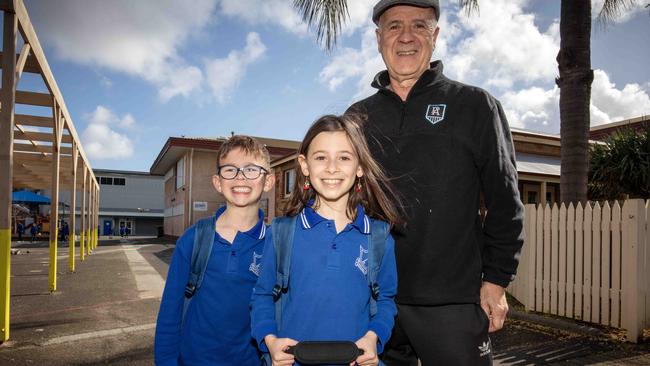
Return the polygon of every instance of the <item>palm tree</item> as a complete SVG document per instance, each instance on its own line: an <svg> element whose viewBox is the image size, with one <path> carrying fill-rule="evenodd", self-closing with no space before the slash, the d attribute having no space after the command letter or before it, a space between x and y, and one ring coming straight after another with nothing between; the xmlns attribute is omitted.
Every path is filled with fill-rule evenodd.
<svg viewBox="0 0 650 366"><path fill-rule="evenodd" d="M347 6L347 0L293 0L294 7L301 13L303 19L308 25L316 28L317 41L323 44L328 52L332 50L336 43L337 37L340 31L342 23L349 17Z"/></svg>
<svg viewBox="0 0 650 366"><path fill-rule="evenodd" d="M561 149L561 201L566 203L573 202L587 202L587 185L589 162L588 136L590 124L590 115L589 110L593 73L590 58L591 16L591 0L561 0L560 30L561 42L557 58L559 73L556 83L560 89ZM325 45L328 52L334 46L342 22L347 16L347 0L294 0L294 5L302 14L305 21L312 27L316 21L318 39L320 42L325 34ZM617 16L622 8L635 4L635 0L606 0L598 16L601 21L606 22ZM479 0L459 0L460 5L466 9L468 14L478 9Z"/></svg>
<svg viewBox="0 0 650 366"><path fill-rule="evenodd" d="M591 199L604 200L621 199L626 195L632 198L645 198L650 197L650 124L643 129L637 130L630 127L624 128L616 132L607 139L604 144L598 144L591 147L590 164L589 195Z"/></svg>

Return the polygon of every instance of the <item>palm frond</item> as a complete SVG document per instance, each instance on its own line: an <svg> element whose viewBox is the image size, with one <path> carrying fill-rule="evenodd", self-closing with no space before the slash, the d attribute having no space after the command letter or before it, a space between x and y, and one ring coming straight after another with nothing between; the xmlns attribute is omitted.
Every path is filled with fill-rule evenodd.
<svg viewBox="0 0 650 366"><path fill-rule="evenodd" d="M461 8L465 9L466 14L469 18L474 12L478 13L479 11L479 0L458 0L461 7Z"/></svg>
<svg viewBox="0 0 650 366"><path fill-rule="evenodd" d="M599 11L597 19L601 26L605 26L613 21L621 15L622 10L628 9L636 4L636 0L605 0L602 9Z"/></svg>
<svg viewBox="0 0 650 366"><path fill-rule="evenodd" d="M347 4L347 0L294 0L293 4L309 27L315 28L318 43L322 43L327 51L331 51L336 44L338 35L341 29L342 25L349 16Z"/></svg>

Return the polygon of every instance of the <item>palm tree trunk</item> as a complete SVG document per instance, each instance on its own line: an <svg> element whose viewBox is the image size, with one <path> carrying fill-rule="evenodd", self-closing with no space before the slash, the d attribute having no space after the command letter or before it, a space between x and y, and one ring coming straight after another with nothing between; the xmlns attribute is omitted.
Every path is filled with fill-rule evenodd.
<svg viewBox="0 0 650 366"><path fill-rule="evenodd" d="M560 89L561 149L561 177L560 181L561 195L561 201L565 203L574 202L587 202L587 185L589 161L589 150L588 141L590 122L590 104L591 84L593 80L590 57L591 15L591 0L562 0L561 5L560 32L561 39L560 50L557 57L559 69L559 77L556 82ZM541 202L546 202L544 196Z"/></svg>

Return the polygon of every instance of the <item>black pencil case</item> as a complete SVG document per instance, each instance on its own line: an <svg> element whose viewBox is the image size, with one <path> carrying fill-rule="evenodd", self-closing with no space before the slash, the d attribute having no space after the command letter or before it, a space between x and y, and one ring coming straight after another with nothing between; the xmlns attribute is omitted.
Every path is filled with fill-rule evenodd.
<svg viewBox="0 0 650 366"><path fill-rule="evenodd" d="M288 348L285 352L294 355L295 359L302 364L309 365L329 364L332 365L345 365L349 364L358 358L364 351L359 349L355 343L350 341L304 341Z"/></svg>

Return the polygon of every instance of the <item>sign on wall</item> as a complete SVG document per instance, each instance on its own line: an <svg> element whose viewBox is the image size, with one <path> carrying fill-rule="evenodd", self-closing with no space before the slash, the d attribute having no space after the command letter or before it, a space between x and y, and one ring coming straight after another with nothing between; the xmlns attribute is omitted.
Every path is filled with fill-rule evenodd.
<svg viewBox="0 0 650 366"><path fill-rule="evenodd" d="M194 201L193 204L193 210L196 211L202 211L204 212L208 210L208 206L207 202L203 201Z"/></svg>

